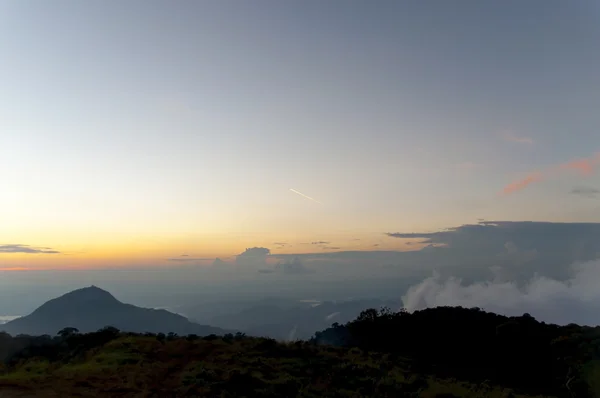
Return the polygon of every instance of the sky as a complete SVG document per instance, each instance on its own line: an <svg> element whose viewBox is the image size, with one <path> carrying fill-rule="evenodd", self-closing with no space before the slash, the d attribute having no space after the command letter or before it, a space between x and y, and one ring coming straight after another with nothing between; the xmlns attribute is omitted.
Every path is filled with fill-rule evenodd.
<svg viewBox="0 0 600 398"><path fill-rule="evenodd" d="M142 1L7 0L0 2L0 207L0 269L92 268L169 265L172 258L227 259L253 246L269 248L275 254L373 250L411 250L425 246L420 238L387 234L423 234L484 220L569 222L600 222L600 22L600 5L592 0L412 2L320 1Z"/></svg>

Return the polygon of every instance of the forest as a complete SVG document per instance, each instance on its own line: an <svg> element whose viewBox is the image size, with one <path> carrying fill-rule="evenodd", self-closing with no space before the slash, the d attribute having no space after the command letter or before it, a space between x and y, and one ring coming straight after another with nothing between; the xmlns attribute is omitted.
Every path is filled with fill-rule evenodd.
<svg viewBox="0 0 600 398"><path fill-rule="evenodd" d="M64 328L54 336L0 335L0 358L2 362L0 386L9 396L63 396L72 395L160 397L165 396L196 396L235 397L239 396L304 397L332 396L341 397L387 396L460 397L600 397L598 357L600 346L600 328L574 325L559 326L538 321L528 314L517 317L505 317L476 308L438 307L411 313L384 308L364 310L356 319L345 324L334 324L308 341L280 342L266 338L247 336L241 333L208 336L122 332L110 325L94 333L80 333L74 328Z"/></svg>

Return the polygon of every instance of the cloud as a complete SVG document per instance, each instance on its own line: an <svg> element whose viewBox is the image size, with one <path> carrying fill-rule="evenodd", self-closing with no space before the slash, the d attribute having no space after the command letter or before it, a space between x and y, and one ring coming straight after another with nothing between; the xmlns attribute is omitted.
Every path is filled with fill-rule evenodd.
<svg viewBox="0 0 600 398"><path fill-rule="evenodd" d="M600 198L600 190L590 187L581 186L573 189L570 193L576 195L577 195L588 198Z"/></svg>
<svg viewBox="0 0 600 398"><path fill-rule="evenodd" d="M5 244L0 246L0 253L14 253L37 254L59 254L62 252L45 247L34 247L26 245L20 244Z"/></svg>
<svg viewBox="0 0 600 398"><path fill-rule="evenodd" d="M246 268L257 268L257 269L265 267L267 263L267 258L270 254L270 249L261 247L254 247L252 248L247 248L243 253L239 254L236 258L236 265Z"/></svg>
<svg viewBox="0 0 600 398"><path fill-rule="evenodd" d="M338 317L341 313L341 312L337 311L339 312L335 312L330 314L325 317L325 320L328 321L333 319L334 318Z"/></svg>
<svg viewBox="0 0 600 398"><path fill-rule="evenodd" d="M224 261L220 258L215 258L212 264L213 267L222 267L228 265L229 263Z"/></svg>
<svg viewBox="0 0 600 398"><path fill-rule="evenodd" d="M326 246L322 246L320 247L324 250L340 250L341 248L342 247Z"/></svg>
<svg viewBox="0 0 600 398"><path fill-rule="evenodd" d="M324 245L329 244L332 242L324 241L315 241L310 243L313 245Z"/></svg>
<svg viewBox="0 0 600 398"><path fill-rule="evenodd" d="M437 247L428 250L428 258L422 260L434 265L441 272L450 272L480 279L490 275L490 267L502 266L504 274L509 278L522 281L532 277L536 273L554 278L563 279L567 277L566 265L575 262L591 261L600 257L600 223L565 223L518 221L482 221L476 224L467 224L435 232L421 233L405 233L401 232L387 233L389 237L405 239L423 239L423 244L432 244Z"/></svg>
<svg viewBox="0 0 600 398"><path fill-rule="evenodd" d="M424 239L419 243L428 244L433 243L447 245L451 247L482 247L488 250L493 248L505 251L506 243L511 241L517 244L524 242L528 244L539 244L550 239L550 245L556 244L555 239L562 242L566 239L593 238L600 233L600 223L566 223L519 221L480 221L475 224L466 224L433 232L405 233L401 232L385 233L388 237L407 239ZM492 241L494 246L490 246Z"/></svg>
<svg viewBox="0 0 600 398"><path fill-rule="evenodd" d="M593 157L575 160L569 162L559 166L563 170L571 170L575 171L580 174L585 176L593 174L595 168L600 162L600 154Z"/></svg>
<svg viewBox="0 0 600 398"><path fill-rule="evenodd" d="M600 165L600 152L592 157L579 159L575 160L550 168L543 172L533 172L523 179L509 184L503 188L502 193L506 195L522 190L532 184L565 172L573 171L580 175L585 176L592 175L595 171L596 166Z"/></svg>
<svg viewBox="0 0 600 398"><path fill-rule="evenodd" d="M279 263L275 268L276 271L281 271L286 274L303 274L312 273L313 271L305 266L298 256L294 257L294 258L284 262Z"/></svg>
<svg viewBox="0 0 600 398"><path fill-rule="evenodd" d="M574 323L596 325L600 323L600 291L597 287L600 282L600 260L578 263L568 267L571 274L570 278L563 281L543 276L534 276L521 286L511 281L498 281L492 280L465 284L463 280L455 277L443 278L438 273L409 288L402 298L404 307L410 311L439 306L481 307L485 310L513 316L521 315L526 312L545 321L560 324Z"/></svg>
<svg viewBox="0 0 600 398"><path fill-rule="evenodd" d="M543 177L542 173L536 172L529 175L525 178L521 180L512 183L504 187L503 192L505 194L510 194L521 190L534 183L541 181Z"/></svg>
<svg viewBox="0 0 600 398"><path fill-rule="evenodd" d="M515 143L526 144L530 145L534 143L534 141L532 138L524 136L518 136L513 133L509 132L507 132L502 135L502 138L506 141Z"/></svg>
<svg viewBox="0 0 600 398"><path fill-rule="evenodd" d="M562 281L570 277L568 265L577 262L591 261L600 257L600 223L567 223L516 221L481 221L476 223L461 225L436 231L417 232L407 231L392 231L387 234L388 241L365 242L365 250L349 250L337 249L323 250L321 246L331 247L335 245L310 245L314 250L310 253L284 253L270 254L266 248L253 248L231 261L232 266L224 268L235 270L233 264L238 263L258 277L258 270L275 269L278 263L284 263L276 270L274 275L283 275L293 270L293 260L298 258L303 267L318 273L320 280L336 280L347 279L366 280L371 278L379 283L395 282L405 288L428 277L436 270L442 277L461 277L465 284L492 279L496 281L513 281L519 288L536 275ZM410 251L384 250L392 238L400 239L397 244L402 250L411 249ZM394 294L402 293L397 286ZM405 246L410 240L413 245Z"/></svg>

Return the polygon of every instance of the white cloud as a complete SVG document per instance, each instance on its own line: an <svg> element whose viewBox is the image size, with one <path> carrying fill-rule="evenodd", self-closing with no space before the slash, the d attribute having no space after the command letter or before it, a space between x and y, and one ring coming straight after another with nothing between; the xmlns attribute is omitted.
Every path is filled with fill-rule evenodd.
<svg viewBox="0 0 600 398"><path fill-rule="evenodd" d="M485 310L507 315L521 315L526 312L541 320L559 324L576 323L593 325L600 324L600 260L571 265L572 277L564 281L539 276L535 276L521 287L512 281L506 282L496 281L477 282L465 285L460 278L451 277L444 279L437 273L410 288L402 298L404 307L410 311L439 306L481 307Z"/></svg>

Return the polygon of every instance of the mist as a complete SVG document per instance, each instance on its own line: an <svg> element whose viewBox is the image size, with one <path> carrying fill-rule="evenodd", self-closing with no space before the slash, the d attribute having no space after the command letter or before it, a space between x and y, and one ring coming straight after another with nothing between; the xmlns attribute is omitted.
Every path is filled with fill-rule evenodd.
<svg viewBox="0 0 600 398"><path fill-rule="evenodd" d="M402 300L404 307L410 311L439 306L447 306L478 307L484 310L511 316L517 316L528 313L542 321L559 324L576 323L590 325L600 325L600 259L583 263L575 263L568 267L571 274L570 278L563 281L544 276L536 275L521 285L515 281L494 280L466 283L459 277L443 277L438 273L409 288Z"/></svg>

